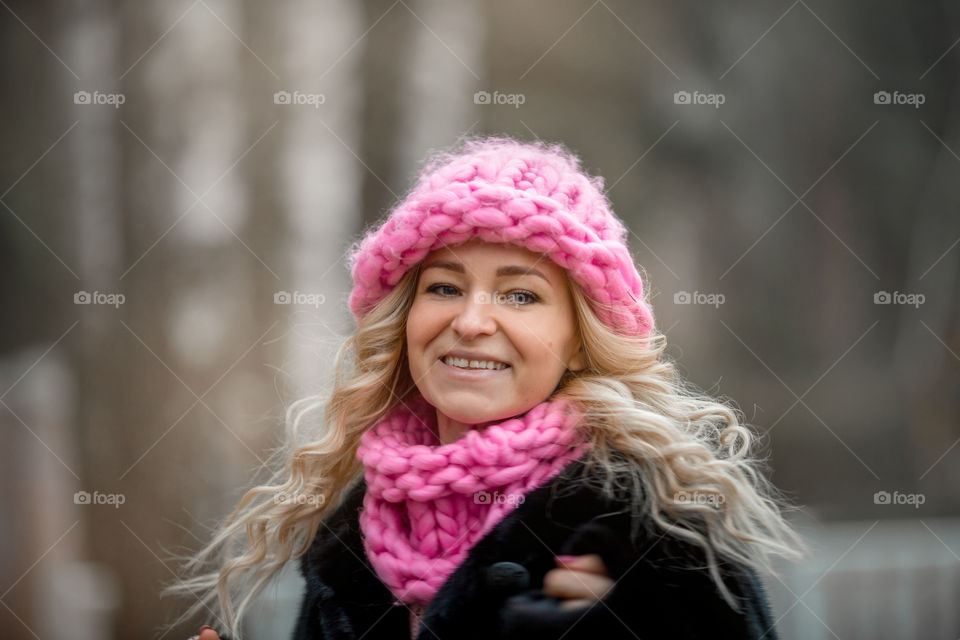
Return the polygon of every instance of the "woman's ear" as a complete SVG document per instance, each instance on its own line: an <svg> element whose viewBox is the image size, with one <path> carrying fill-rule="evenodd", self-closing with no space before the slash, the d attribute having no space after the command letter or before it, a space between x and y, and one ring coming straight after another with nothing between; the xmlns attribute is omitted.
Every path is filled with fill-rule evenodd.
<svg viewBox="0 0 960 640"><path fill-rule="evenodd" d="M581 344L568 363L568 368L570 371L577 372L586 368L585 357L582 344Z"/></svg>

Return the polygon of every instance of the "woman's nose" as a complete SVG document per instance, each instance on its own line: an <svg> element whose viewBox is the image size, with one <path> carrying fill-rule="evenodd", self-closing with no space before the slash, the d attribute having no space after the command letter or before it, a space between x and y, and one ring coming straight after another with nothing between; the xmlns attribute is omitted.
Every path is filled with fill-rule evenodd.
<svg viewBox="0 0 960 640"><path fill-rule="evenodd" d="M463 338L468 339L478 335L490 335L496 332L497 325L494 316L495 305L492 300L492 295L487 292L478 292L465 297L451 325L455 332Z"/></svg>

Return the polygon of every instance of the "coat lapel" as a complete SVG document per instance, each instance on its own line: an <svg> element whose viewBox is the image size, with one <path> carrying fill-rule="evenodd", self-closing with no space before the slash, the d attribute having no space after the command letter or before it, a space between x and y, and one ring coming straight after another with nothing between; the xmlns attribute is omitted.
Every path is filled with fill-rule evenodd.
<svg viewBox="0 0 960 640"><path fill-rule="evenodd" d="M341 504L321 526L313 543L301 561L301 570L306 580L305 603L313 609L301 612L301 627L305 630L321 631L325 640L352 640L362 637L366 640L395 639L409 632L408 614L406 608L393 606L394 596L378 577L366 557L359 521L366 486L362 476L348 492ZM310 638L315 637L305 631L294 637Z"/></svg>
<svg viewBox="0 0 960 640"><path fill-rule="evenodd" d="M502 520L470 550L467 556L436 593L425 613L417 640L429 640L436 638L496 638L500 625L495 612L500 611L503 600L524 588L519 585L505 589L496 587L491 580L491 570L501 563L511 563L522 566L529 573L529 585L540 585L545 574L555 567L554 556L567 552L564 544L579 524L609 511L608 506L593 493L575 482L576 474L582 466L577 460L566 467L563 472L546 484L526 494L524 502Z"/></svg>

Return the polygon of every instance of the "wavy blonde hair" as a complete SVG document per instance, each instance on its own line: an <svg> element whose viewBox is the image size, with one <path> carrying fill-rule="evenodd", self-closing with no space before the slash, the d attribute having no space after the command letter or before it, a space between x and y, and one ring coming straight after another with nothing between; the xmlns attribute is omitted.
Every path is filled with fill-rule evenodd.
<svg viewBox="0 0 960 640"><path fill-rule="evenodd" d="M622 335L602 324L579 286L567 276L581 335L586 367L579 372L566 371L555 391L585 407L582 428L591 440L584 477L611 498L628 496L637 528L643 522L703 549L710 573L723 597L736 609L737 602L723 580L718 562L729 561L775 574L771 560L778 556L799 560L805 547L781 513L786 503L761 473L761 461L750 454L755 442L735 408L698 392L681 378L674 364L665 356L666 338L656 331L644 338ZM357 329L337 351L332 391L328 396L312 396L295 402L286 412L286 446L271 457L277 468L269 482L250 489L203 550L184 559L185 576L166 588L163 594L192 595L196 602L173 625L205 611L216 615L224 630L239 639L240 624L251 603L288 562L306 553L325 517L340 504L349 486L363 474L355 453L365 430L391 409L418 392L408 369L405 338L407 314L414 300L420 265L408 272L384 300L359 321ZM306 426L318 413L323 415L318 429L308 430Z"/></svg>

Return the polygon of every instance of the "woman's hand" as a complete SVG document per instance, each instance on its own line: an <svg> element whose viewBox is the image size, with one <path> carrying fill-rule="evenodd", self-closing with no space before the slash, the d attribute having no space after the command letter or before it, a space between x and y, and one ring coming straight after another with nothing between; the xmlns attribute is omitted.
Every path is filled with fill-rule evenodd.
<svg viewBox="0 0 960 640"><path fill-rule="evenodd" d="M200 629L199 634L189 639L190 640L219 640L219 636L210 626L205 626Z"/></svg>
<svg viewBox="0 0 960 640"><path fill-rule="evenodd" d="M548 571L544 578L543 590L546 595L561 598L560 609L573 609L589 606L602 598L613 588L614 584L599 554L588 554L577 556L557 556L556 561L558 568Z"/></svg>

